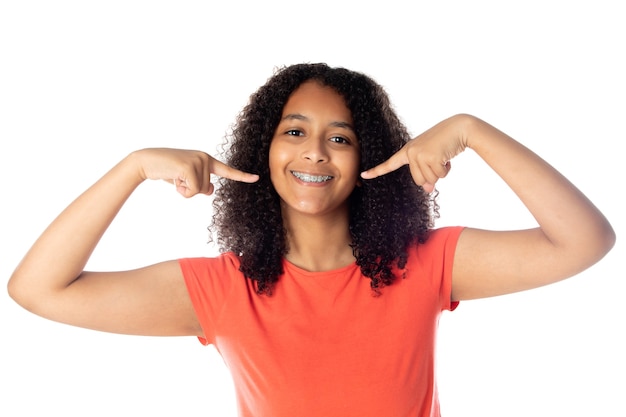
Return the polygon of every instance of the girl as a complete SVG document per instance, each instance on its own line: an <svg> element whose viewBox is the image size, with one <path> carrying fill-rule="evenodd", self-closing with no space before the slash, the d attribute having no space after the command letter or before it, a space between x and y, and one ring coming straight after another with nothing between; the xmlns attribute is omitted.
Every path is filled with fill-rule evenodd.
<svg viewBox="0 0 626 417"><path fill-rule="evenodd" d="M383 89L364 74L320 64L302 64L283 68L255 93L239 117L225 164L200 151L173 149L144 149L131 153L66 208L33 245L9 280L10 296L27 309L51 320L109 332L146 335L190 335L216 347L233 373L240 416L440 416L434 369L434 339L440 312L454 309L459 301L523 291L571 277L600 260L612 247L616 237L608 221L584 195L541 158L488 123L469 115L453 115L412 140L394 112ZM83 269L93 249L131 193L147 178L171 181L182 196L213 193L212 176L220 177L215 200L214 230L223 253L216 257L167 261L132 271L90 272ZM537 228L502 232L459 227L434 228L433 220L437 215L435 183L450 172L452 158L468 148L477 153L514 191L537 221Z"/></svg>

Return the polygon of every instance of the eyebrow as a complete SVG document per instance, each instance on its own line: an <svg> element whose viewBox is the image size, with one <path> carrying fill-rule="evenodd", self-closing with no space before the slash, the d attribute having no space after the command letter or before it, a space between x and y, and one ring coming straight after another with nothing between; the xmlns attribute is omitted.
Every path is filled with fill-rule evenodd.
<svg viewBox="0 0 626 417"><path fill-rule="evenodd" d="M292 113L293 114L288 114L284 116L281 120L283 121L288 120L299 120L307 122L310 122L310 119L302 114ZM341 121L334 121L329 124L330 126L348 129L354 132L354 127L350 123Z"/></svg>

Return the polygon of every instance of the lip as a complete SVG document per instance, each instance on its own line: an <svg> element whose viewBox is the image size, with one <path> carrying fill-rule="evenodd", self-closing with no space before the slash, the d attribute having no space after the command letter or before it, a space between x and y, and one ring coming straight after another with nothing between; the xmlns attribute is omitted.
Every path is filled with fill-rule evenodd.
<svg viewBox="0 0 626 417"><path fill-rule="evenodd" d="M334 178L334 176L326 174L306 172L302 171L292 170L290 172L295 179L300 183L308 185L322 185L326 184Z"/></svg>

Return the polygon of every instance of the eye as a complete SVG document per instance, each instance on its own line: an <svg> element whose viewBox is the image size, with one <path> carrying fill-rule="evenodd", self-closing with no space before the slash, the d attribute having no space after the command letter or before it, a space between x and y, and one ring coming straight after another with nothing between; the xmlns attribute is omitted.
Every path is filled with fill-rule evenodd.
<svg viewBox="0 0 626 417"><path fill-rule="evenodd" d="M350 141L347 139L343 137L339 136L334 136L329 139L332 142L342 144L350 144Z"/></svg>
<svg viewBox="0 0 626 417"><path fill-rule="evenodd" d="M293 136L302 136L304 135L303 132L297 129L290 129L285 132L286 135Z"/></svg>

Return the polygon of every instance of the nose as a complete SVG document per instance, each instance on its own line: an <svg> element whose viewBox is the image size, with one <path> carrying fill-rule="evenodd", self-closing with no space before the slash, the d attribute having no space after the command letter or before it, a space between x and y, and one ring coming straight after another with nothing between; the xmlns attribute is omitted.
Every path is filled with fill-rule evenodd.
<svg viewBox="0 0 626 417"><path fill-rule="evenodd" d="M320 163L325 162L329 160L329 156L326 147L326 141L321 137L311 137L303 143L302 157L314 163Z"/></svg>

